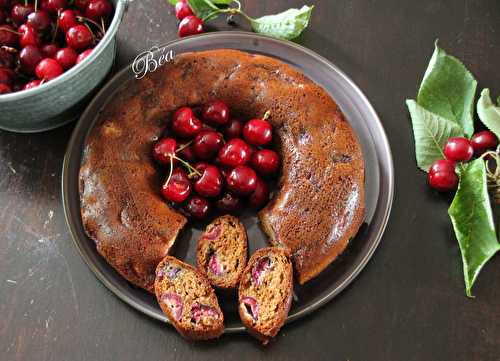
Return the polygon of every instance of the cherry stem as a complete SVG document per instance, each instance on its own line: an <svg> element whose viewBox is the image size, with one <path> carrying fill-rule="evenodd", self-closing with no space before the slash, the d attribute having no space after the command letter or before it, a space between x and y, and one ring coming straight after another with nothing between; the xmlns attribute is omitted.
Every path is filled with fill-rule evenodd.
<svg viewBox="0 0 500 361"><path fill-rule="evenodd" d="M271 115L271 111L269 110L267 110L264 115L263 118L263 120L267 120L270 116Z"/></svg>
<svg viewBox="0 0 500 361"><path fill-rule="evenodd" d="M480 158L485 160L486 173L487 177L488 188L495 190L493 195L494 199L497 204L500 204L500 156L497 152L493 151L489 151L482 154ZM494 170L490 167L490 163L488 158L486 157L490 157L492 161L493 160L495 164L495 168Z"/></svg>
<svg viewBox="0 0 500 361"><path fill-rule="evenodd" d="M191 176L194 174L200 176L201 176L201 174L197 169L192 166L187 162L183 160L175 155L171 155L170 157L175 159L177 160L187 168L189 172L189 175L187 176Z"/></svg>
<svg viewBox="0 0 500 361"><path fill-rule="evenodd" d="M191 145L193 141L189 141L189 142L182 145L175 151L176 153L181 151Z"/></svg>
<svg viewBox="0 0 500 361"><path fill-rule="evenodd" d="M53 44L57 35L57 32L59 28L59 19L61 11L61 9L59 9L58 12L56 24L55 28L52 35L52 42Z"/></svg>
<svg viewBox="0 0 500 361"><path fill-rule="evenodd" d="M34 6L35 12L37 11L38 7L38 0L35 0L35 2Z"/></svg>
<svg viewBox="0 0 500 361"><path fill-rule="evenodd" d="M11 47L5 46L1 46L0 48L3 50L7 51L8 53L12 53L14 54L19 52L20 51L16 49Z"/></svg>
<svg viewBox="0 0 500 361"><path fill-rule="evenodd" d="M14 31L14 30L4 27L1 27L0 25L0 30L6 31L17 35L19 36L23 34L22 33Z"/></svg>
<svg viewBox="0 0 500 361"><path fill-rule="evenodd" d="M167 184L167 186L172 176L173 170L173 158L174 157L170 156L170 167L169 176L168 176L166 181L165 184Z"/></svg>
<svg viewBox="0 0 500 361"><path fill-rule="evenodd" d="M106 32L105 24L104 22L104 18L101 17L101 22L103 36Z"/></svg>
<svg viewBox="0 0 500 361"><path fill-rule="evenodd" d="M102 27L101 29L101 25L94 21L88 18L81 16L77 16L77 20L83 22L85 22L85 24L89 29L92 33L93 33L91 29L90 28L87 23L90 23L96 26L99 30L100 31L101 31L104 35L105 31Z"/></svg>

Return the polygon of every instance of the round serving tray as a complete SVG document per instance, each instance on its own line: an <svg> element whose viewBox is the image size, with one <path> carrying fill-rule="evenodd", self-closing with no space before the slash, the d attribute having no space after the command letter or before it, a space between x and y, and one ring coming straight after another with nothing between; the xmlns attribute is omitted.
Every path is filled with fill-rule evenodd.
<svg viewBox="0 0 500 361"><path fill-rule="evenodd" d="M356 85L336 66L310 50L296 44L250 33L238 32L217 32L174 41L163 46L174 51L177 55L186 52L228 48L257 53L276 58L296 68L318 84L325 88L338 104L359 138L365 159L366 218L364 224L345 252L316 278L301 286L294 287L294 301L286 322L293 321L305 316L325 304L342 291L359 274L373 254L382 237L391 210L394 188L394 172L390 147L380 120L368 100ZM145 314L161 321L169 322L162 313L153 295L128 283L97 253L94 242L85 235L81 221L78 185L78 174L84 145L87 137L95 122L100 111L124 83L136 80L130 65L113 77L96 96L83 114L72 135L64 160L62 176L62 194L66 220L75 243L84 260L102 283L123 301ZM174 254L193 265L196 241L204 225L195 225L182 233ZM240 332L244 329L237 315L235 298L220 296L220 302L226 321L225 333ZM260 229L256 215L249 214L242 217L248 232L250 253L266 245L266 236Z"/></svg>

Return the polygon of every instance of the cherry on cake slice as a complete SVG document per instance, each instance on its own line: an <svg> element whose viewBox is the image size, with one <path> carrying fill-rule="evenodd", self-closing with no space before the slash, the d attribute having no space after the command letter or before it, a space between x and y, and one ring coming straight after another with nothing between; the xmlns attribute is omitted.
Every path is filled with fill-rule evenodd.
<svg viewBox="0 0 500 361"><path fill-rule="evenodd" d="M291 305L293 290L293 275L292 266L287 249L280 247L269 247L258 250L250 259L241 279L239 287L239 304L238 309L241 320L251 335L261 340L263 344L267 344L271 338L275 337L286 320Z"/></svg>
<svg viewBox="0 0 500 361"><path fill-rule="evenodd" d="M244 226L236 217L229 215L225 215L214 220L206 229L198 241L197 250L197 266L199 271L204 274L212 285L217 288L226 290L235 289L238 285L242 274L246 266L248 249L246 231Z"/></svg>
<svg viewBox="0 0 500 361"><path fill-rule="evenodd" d="M213 289L207 279L193 267L171 256L166 256L156 268L155 292L159 305L172 324L183 337L190 340L206 340L219 337L224 332L224 317Z"/></svg>

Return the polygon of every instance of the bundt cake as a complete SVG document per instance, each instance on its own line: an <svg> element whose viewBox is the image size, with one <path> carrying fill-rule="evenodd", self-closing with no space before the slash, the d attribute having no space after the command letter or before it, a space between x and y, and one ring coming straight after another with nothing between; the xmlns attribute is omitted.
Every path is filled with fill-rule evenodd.
<svg viewBox="0 0 500 361"><path fill-rule="evenodd" d="M292 266L288 257L288 253L283 247L270 247L257 250L251 258L242 276L239 287L239 304L238 308L241 320L249 332L265 344L276 335L286 320L292 302L293 286L293 279Z"/></svg>
<svg viewBox="0 0 500 361"><path fill-rule="evenodd" d="M341 253L358 230L364 218L364 163L360 146L351 128L338 107L327 92L296 70L280 61L269 57L222 49L177 55L174 61L141 79L126 82L104 108L86 142L80 174L81 213L84 227L88 236L94 240L101 255L128 280L139 287L152 291L155 267L170 251L177 235L186 222L185 217L165 204L160 195L160 175L156 172L151 155L152 144L157 140L173 112L182 106L196 106L214 99L221 99L242 118L249 119L270 112L270 121L275 131L274 139L282 160L282 173L278 191L274 198L259 214L263 228L268 234L272 244L286 247L290 252L300 283L305 282L318 274Z"/></svg>
<svg viewBox="0 0 500 361"><path fill-rule="evenodd" d="M218 337L224 332L224 318L214 291L206 278L193 267L171 256L167 256L161 261L156 270L155 292L159 305L170 321L182 336L191 340L205 340Z"/></svg>
<svg viewBox="0 0 500 361"><path fill-rule="evenodd" d="M237 287L242 273L246 265L248 249L247 242L247 235L244 225L235 217L230 215L226 215L216 219L208 226L198 241L196 257L198 270L203 273L214 287L221 289L233 289Z"/></svg>

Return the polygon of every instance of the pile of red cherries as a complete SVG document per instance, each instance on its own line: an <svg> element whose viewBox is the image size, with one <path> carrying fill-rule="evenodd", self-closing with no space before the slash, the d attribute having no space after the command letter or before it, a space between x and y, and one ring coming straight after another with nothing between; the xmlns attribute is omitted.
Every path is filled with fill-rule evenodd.
<svg viewBox="0 0 500 361"><path fill-rule="evenodd" d="M428 174L428 183L433 188L445 192L454 190L457 188L459 180L455 170L457 162L469 162L474 156L480 156L487 151L495 148L498 144L498 140L494 133L490 131L481 131L472 136L470 140L463 137L455 137L449 138L442 152L447 159L437 160L430 168Z"/></svg>
<svg viewBox="0 0 500 361"><path fill-rule="evenodd" d="M181 0L176 3L175 8L175 14L178 20L180 20L178 31L179 37L182 37L199 34L204 32L203 21L195 15L186 0Z"/></svg>
<svg viewBox="0 0 500 361"><path fill-rule="evenodd" d="M113 16L114 11L113 4L108 0L0 0L0 94L35 88L45 82L52 80L82 61L90 54L93 48L104 35L106 28Z"/></svg>
<svg viewBox="0 0 500 361"><path fill-rule="evenodd" d="M161 189L161 193L166 200L181 208L188 215L196 219L205 219L212 211L214 207L223 213L234 213L242 209L244 203L257 210L268 202L270 194L268 182L279 173L280 158L276 151L269 148L273 137L273 128L267 120L269 112L259 119L252 119L246 122L231 117L229 107L221 100L213 100L197 110L190 107L181 107L173 115L167 131L168 136L159 139L153 146L153 157L166 172L166 180Z"/></svg>

